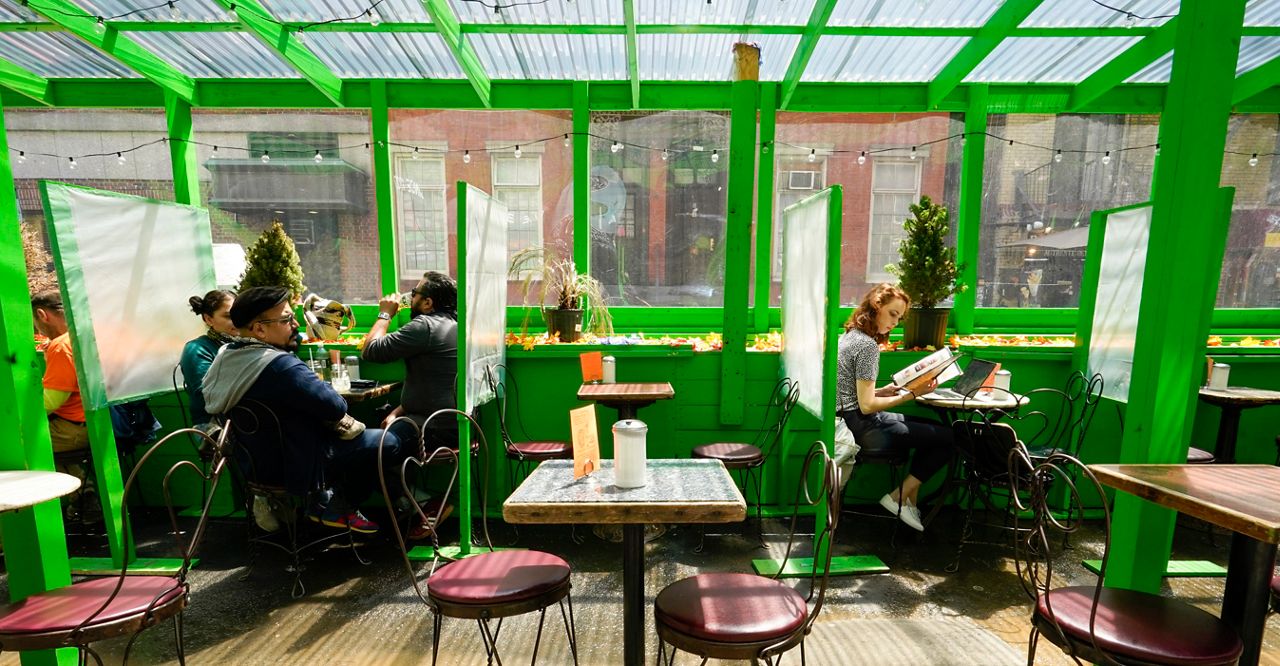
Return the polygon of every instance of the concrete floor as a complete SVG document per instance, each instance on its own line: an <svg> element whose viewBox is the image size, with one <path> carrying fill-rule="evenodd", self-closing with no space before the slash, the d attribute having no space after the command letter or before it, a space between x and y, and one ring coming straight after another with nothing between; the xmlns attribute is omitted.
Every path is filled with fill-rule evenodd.
<svg viewBox="0 0 1280 666"><path fill-rule="evenodd" d="M349 549L335 547L314 557L304 576L308 593L297 601L290 597L291 578L283 572L283 558L266 552L246 579L243 526L225 521L212 524L199 567L191 573L192 603L185 615L187 655L192 663L274 664L430 664L431 615L416 597L393 542L374 537L361 551L371 564L358 564ZM977 535L998 543L966 546L958 573L948 573L962 517L958 511L946 510L924 536L899 529L896 549L890 546L891 521L847 514L838 533L836 554L879 554L892 569L890 574L834 578L814 635L822 634L822 624L855 618L966 618L1009 644L1017 655L978 659L976 663L1025 663L1030 605L1015 576L1004 534L990 529ZM518 545L552 551L566 558L573 567L573 596L581 664L621 664L621 547L580 530L584 543L575 545L566 526L520 529ZM698 528L677 527L648 545L646 582L649 601L665 584L700 571L747 571L749 559L781 555L786 536L769 538L776 544L768 551L738 534L708 538L705 552L697 554ZM474 623L445 619L439 664L481 664L482 645ZM1100 531L1095 527L1079 537L1055 566L1064 583L1093 580L1078 564L1081 559L1100 555ZM1163 591L1216 612L1223 586L1222 578L1169 579ZM176 663L170 626L162 625L142 634L133 650L131 664ZM1222 534L1212 546L1203 532L1180 527L1175 544L1175 556L1225 563L1228 538ZM508 621L500 643L506 663L528 663L536 623L535 615ZM569 663L560 615L549 612L540 650L541 664ZM1280 618L1270 618L1262 663L1280 666ZM1041 641L1036 664L1072 664L1051 644ZM108 663L119 663L125 642L116 639L97 646ZM156 521L139 529L140 542L164 543L163 526ZM512 528L494 520L490 528L497 546L514 542ZM72 552L98 555L101 539L73 538ZM954 657L939 653L927 663L958 664ZM784 521L767 521L769 532L785 532ZM647 658L655 657L655 636L650 628ZM0 655L0 665L17 664L16 654ZM889 663L863 654L861 663ZM685 654L677 663L698 663ZM7 574L0 581L7 596ZM810 653L809 664L823 664ZM785 663L800 663L797 654Z"/></svg>

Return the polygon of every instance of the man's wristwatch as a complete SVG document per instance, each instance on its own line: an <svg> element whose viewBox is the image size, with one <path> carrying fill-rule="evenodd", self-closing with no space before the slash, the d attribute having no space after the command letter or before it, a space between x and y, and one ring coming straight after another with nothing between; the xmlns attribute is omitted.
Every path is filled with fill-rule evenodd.
<svg viewBox="0 0 1280 666"><path fill-rule="evenodd" d="M388 321L392 318L392 314L384 312L380 312L377 316L378 319Z"/></svg>

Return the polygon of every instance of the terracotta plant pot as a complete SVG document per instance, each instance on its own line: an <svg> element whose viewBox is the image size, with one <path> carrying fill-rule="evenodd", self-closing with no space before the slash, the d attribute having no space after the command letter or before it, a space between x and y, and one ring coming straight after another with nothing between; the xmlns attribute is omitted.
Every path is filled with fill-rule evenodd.
<svg viewBox="0 0 1280 666"><path fill-rule="evenodd" d="M549 333L555 336L562 342L575 342L581 338L583 317L583 309L569 309L549 308L543 310L544 319Z"/></svg>
<svg viewBox="0 0 1280 666"><path fill-rule="evenodd" d="M946 327L950 308L918 308L912 307L909 312L904 324L903 346L907 348L932 346L936 349L940 349L946 342Z"/></svg>

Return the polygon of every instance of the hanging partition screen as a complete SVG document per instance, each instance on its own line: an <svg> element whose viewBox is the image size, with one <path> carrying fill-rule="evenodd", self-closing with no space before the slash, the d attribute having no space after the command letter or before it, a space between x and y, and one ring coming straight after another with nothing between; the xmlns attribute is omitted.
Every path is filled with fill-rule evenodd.
<svg viewBox="0 0 1280 666"><path fill-rule="evenodd" d="M1103 396L1114 400L1127 402L1130 385L1141 295L1152 209L1148 204L1098 214L1104 221L1101 255L1088 358L1088 374L1101 373L1105 380Z"/></svg>
<svg viewBox="0 0 1280 666"><path fill-rule="evenodd" d="M476 406L489 401L494 397L486 381L488 367L503 365L505 357L505 316L506 312L507 234L510 217L508 207L477 188L458 181L458 199L465 215L465 230L457 236L465 239L465 245L459 248L459 255L465 258L465 267L460 280L461 309L464 325L465 366L461 370L466 382L466 394L459 406L469 412Z"/></svg>

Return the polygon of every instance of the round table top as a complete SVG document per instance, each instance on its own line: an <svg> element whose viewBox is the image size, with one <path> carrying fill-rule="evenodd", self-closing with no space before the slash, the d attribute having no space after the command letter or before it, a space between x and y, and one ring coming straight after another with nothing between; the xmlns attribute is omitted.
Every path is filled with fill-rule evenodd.
<svg viewBox="0 0 1280 666"><path fill-rule="evenodd" d="M1240 406L1245 407L1255 407L1276 404L1280 404L1280 391L1242 387L1227 387L1223 388L1201 387L1199 391L1199 398L1211 404Z"/></svg>
<svg viewBox="0 0 1280 666"><path fill-rule="evenodd" d="M0 471L0 511L12 511L64 496L78 489L81 484L80 479L65 473L50 471L16 470Z"/></svg>
<svg viewBox="0 0 1280 666"><path fill-rule="evenodd" d="M1020 407L1031 401L1026 395L1013 394L1006 394L988 399L976 398L965 398L931 397L931 393L917 398L916 402L926 406L948 409L981 411L988 410L1008 410Z"/></svg>

